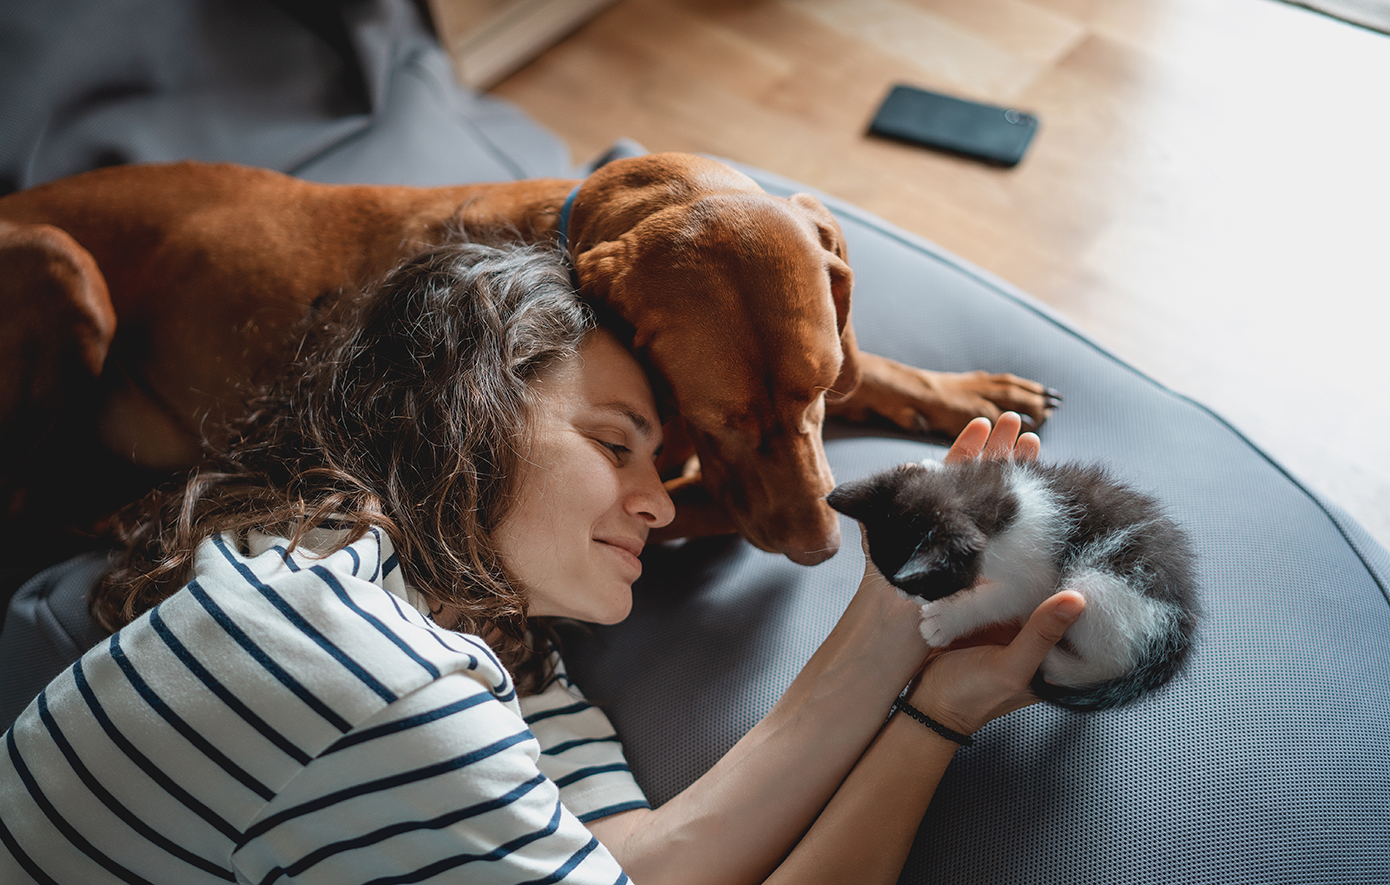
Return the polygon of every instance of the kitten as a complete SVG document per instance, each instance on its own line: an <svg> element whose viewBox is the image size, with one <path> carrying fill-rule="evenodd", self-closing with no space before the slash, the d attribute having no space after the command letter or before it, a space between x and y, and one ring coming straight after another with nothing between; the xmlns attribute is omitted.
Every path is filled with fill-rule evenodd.
<svg viewBox="0 0 1390 885"><path fill-rule="evenodd" d="M1183 533L1150 497L1117 483L1100 467L981 459L949 465L929 460L840 485L826 499L832 507L864 524L873 563L899 591L923 599L921 631L930 646L939 648L992 624L1023 624L1042 601L1061 589L1077 589L1088 603L1079 619L1049 654L1032 683L1038 697L1071 710L1098 710L1131 702L1175 676L1189 651L1198 613L1191 549Z"/></svg>

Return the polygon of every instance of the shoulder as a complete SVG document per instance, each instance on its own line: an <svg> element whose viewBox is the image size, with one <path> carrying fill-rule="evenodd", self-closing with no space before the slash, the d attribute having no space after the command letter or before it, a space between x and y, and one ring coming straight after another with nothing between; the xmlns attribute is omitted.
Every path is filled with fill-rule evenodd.
<svg viewBox="0 0 1390 885"><path fill-rule="evenodd" d="M264 881L280 870L294 869L305 881L342 881L347 878L404 881L451 873L464 880L530 880L611 883L625 879L619 866L568 808L562 790L537 764L540 751L535 737L515 709L476 689L466 678L455 673L436 680L379 712L313 760L293 782L287 784L247 830L235 854L236 868L251 881ZM381 850L386 839L400 848Z"/></svg>
<svg viewBox="0 0 1390 885"><path fill-rule="evenodd" d="M459 673L502 702L516 704L512 679L489 646L478 637L449 631L435 625L411 604L390 541L384 532L374 530L348 546L336 547L312 535L294 551L283 538L254 534L242 540L218 534L200 546L193 580L179 593L152 612L172 633L188 633L188 646L215 649L236 668L227 671L255 682L261 692L324 696L336 731L343 733L401 698L446 674Z"/></svg>

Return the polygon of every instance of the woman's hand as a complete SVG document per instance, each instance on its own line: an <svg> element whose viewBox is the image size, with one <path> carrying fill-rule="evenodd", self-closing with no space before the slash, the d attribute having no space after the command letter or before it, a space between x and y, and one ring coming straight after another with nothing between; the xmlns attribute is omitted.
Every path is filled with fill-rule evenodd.
<svg viewBox="0 0 1390 885"><path fill-rule="evenodd" d="M921 677L910 693L909 702L949 727L969 735L995 718L1039 701L1031 689L1031 680L1047 655L1081 614L1086 602L1078 592L1067 590L1056 594L1043 602L1008 645L983 645L933 652Z"/></svg>

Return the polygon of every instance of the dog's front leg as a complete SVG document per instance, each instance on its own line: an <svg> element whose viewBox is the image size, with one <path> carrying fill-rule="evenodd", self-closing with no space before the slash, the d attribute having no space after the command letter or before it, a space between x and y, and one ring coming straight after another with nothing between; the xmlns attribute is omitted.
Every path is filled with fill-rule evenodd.
<svg viewBox="0 0 1390 885"><path fill-rule="evenodd" d="M962 373L935 372L916 368L862 350L858 354L861 372L860 385L844 400L827 404L827 414L862 423L875 415L886 418L905 430L956 435L974 418L982 416L994 421L1003 411L1014 411L1032 422L1033 427L1041 425L1060 402L1059 396L1040 383L1008 374L992 374L981 371Z"/></svg>
<svg viewBox="0 0 1390 885"><path fill-rule="evenodd" d="M657 469L675 506L675 517L672 523L651 533L651 540L658 541L736 534L738 529L726 507L718 502L705 484L692 438L683 421L677 418L663 423L663 448L657 460Z"/></svg>

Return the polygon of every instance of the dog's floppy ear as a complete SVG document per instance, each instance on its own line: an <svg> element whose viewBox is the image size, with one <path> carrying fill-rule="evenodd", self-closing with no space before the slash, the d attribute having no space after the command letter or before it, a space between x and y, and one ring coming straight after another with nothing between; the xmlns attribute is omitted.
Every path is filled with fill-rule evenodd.
<svg viewBox="0 0 1390 885"><path fill-rule="evenodd" d="M841 332L840 339L842 355L842 363L839 374L831 390L826 392L826 402L832 404L842 402L850 397L859 386L862 377L858 357L857 343L852 325L846 323Z"/></svg>
<svg viewBox="0 0 1390 885"><path fill-rule="evenodd" d="M812 195L798 192L787 199L803 211L815 224L821 246L827 253L827 269L831 294L835 309L843 359L840 373L831 391L827 392L827 401L833 403L842 401L850 396L859 385L860 375L857 345L850 319L851 296L853 287L853 274L847 262L847 249L841 229L832 214Z"/></svg>
<svg viewBox="0 0 1390 885"><path fill-rule="evenodd" d="M575 256L574 265L581 293L608 305L621 313L620 306L624 298L624 280L631 266L627 236L598 243Z"/></svg>
<svg viewBox="0 0 1390 885"><path fill-rule="evenodd" d="M787 198L790 202L804 210L816 224L823 248L835 255L843 262L847 261L847 253L842 233L835 218L816 197L806 193L796 193Z"/></svg>

